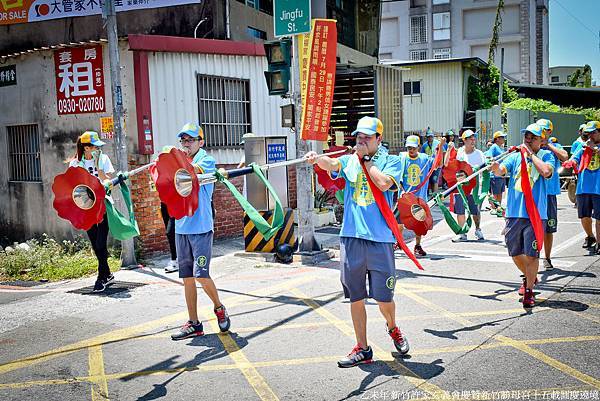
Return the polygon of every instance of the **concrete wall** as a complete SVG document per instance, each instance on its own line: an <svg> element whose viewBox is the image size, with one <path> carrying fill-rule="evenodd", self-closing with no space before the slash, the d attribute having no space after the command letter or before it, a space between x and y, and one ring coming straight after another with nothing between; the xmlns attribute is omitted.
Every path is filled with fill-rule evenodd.
<svg viewBox="0 0 600 401"><path fill-rule="evenodd" d="M201 4L176 6L125 12L118 13L117 20L120 37L130 34L150 34L176 36L193 37L195 26L204 18L208 18L198 29L198 38L225 38L224 2L220 0L203 0ZM31 23L0 26L0 54L8 54L16 51L25 50L51 45L92 40L96 40L102 37L106 37L101 16L95 16L68 18Z"/></svg>
<svg viewBox="0 0 600 401"><path fill-rule="evenodd" d="M17 64L18 85L0 88L0 136L0 205L0 226L8 229L14 238L23 239L45 232L58 237L71 238L76 232L67 221L58 217L52 206L53 196L51 188L55 175L65 171L67 167L65 160L74 155L76 138L86 130L100 130L100 117L112 115L108 50L103 46L106 113L97 113L59 116L57 112L55 74L53 52L46 51L8 60L7 64ZM37 124L41 139L40 156L42 175L42 183L16 182L9 182L8 169L7 125ZM133 84L132 56L122 43L120 52L122 66L121 75L127 131L137 133ZM116 166L116 159L111 140L107 140L104 150ZM137 134L128 136L127 141L130 152L136 146ZM0 237L6 235L0 232Z"/></svg>

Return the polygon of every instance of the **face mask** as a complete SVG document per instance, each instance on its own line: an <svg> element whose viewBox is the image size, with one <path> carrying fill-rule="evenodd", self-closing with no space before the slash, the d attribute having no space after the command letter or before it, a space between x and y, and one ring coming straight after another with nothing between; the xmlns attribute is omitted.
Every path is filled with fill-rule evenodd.
<svg viewBox="0 0 600 401"><path fill-rule="evenodd" d="M99 149L92 151L92 156L94 159L98 159L102 153L103 152Z"/></svg>

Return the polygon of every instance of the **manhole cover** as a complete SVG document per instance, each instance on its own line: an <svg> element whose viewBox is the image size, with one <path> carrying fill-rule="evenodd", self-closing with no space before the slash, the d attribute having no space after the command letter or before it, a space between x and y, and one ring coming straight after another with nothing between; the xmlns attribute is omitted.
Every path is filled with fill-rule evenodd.
<svg viewBox="0 0 600 401"><path fill-rule="evenodd" d="M145 283L123 282L119 281L115 281L104 291L100 293L93 293L93 286L89 286L74 290L68 291L68 293L80 294L85 295L94 295L99 294L110 295L123 292L132 290L139 287L147 285Z"/></svg>

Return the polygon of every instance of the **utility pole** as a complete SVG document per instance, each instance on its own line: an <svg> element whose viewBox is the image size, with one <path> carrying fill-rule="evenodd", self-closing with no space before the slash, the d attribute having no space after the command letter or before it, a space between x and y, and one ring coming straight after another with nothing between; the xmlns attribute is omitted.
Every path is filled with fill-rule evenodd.
<svg viewBox="0 0 600 401"><path fill-rule="evenodd" d="M502 108L503 98L503 78L504 58L504 48L501 48L500 61L500 71L499 82L498 103L500 107L501 108Z"/></svg>
<svg viewBox="0 0 600 401"><path fill-rule="evenodd" d="M114 0L105 0L103 4L103 11L102 16L105 22L108 41L113 112L113 119L115 135L115 150L118 170L123 171L128 171L128 161L127 144L123 127L123 104L120 73L120 61L117 31L117 21ZM121 267L137 267L133 239L129 239L121 242L122 249L121 256ZM127 213L124 203L121 197L116 197L118 208L123 212Z"/></svg>
<svg viewBox="0 0 600 401"><path fill-rule="evenodd" d="M298 238L300 239L299 248L299 252L309 252L321 250L315 238L313 217L314 201L314 197L312 187L313 167L307 163L303 163L296 165L297 192L298 232ZM295 113L296 153L296 157L303 157L309 150L313 150L313 143L309 143L301 139L302 131L302 102L300 86L300 76L299 37L296 35L292 36L293 42L292 77L292 100L294 105Z"/></svg>

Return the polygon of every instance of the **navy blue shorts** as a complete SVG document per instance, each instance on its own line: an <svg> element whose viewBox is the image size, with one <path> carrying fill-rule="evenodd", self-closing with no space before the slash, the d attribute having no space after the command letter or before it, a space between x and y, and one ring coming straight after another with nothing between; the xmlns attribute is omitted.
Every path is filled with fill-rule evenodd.
<svg viewBox="0 0 600 401"><path fill-rule="evenodd" d="M522 255L538 258L539 257L539 253L537 249L537 241L530 220L525 218L506 218L506 226L505 237L509 255L512 257ZM546 225L546 220L542 220L542 225Z"/></svg>
<svg viewBox="0 0 600 401"><path fill-rule="evenodd" d="M429 179L429 185L437 185L439 181L439 178L441 169L436 169L432 174Z"/></svg>
<svg viewBox="0 0 600 401"><path fill-rule="evenodd" d="M376 242L363 239L348 237L340 237L341 282L343 287L345 298L349 298L351 302L359 301L368 297L380 302L392 302L396 280L395 275L395 266L393 244ZM367 295L366 282L368 278L369 290Z"/></svg>
<svg viewBox="0 0 600 401"><path fill-rule="evenodd" d="M179 278L185 278L193 277L198 278L210 278L209 268L212 255L213 231L201 234L176 234L176 244L177 258L179 269Z"/></svg>
<svg viewBox="0 0 600 401"><path fill-rule="evenodd" d="M461 194L454 194L454 213L458 215L465 215L465 209L464 204L460 195ZM476 216L480 214L478 207L475 202L472 194L466 195L469 208L471 214Z"/></svg>
<svg viewBox="0 0 600 401"><path fill-rule="evenodd" d="M553 233L557 232L557 199L556 195L547 195L547 217L548 217L545 229L545 233Z"/></svg>
<svg viewBox="0 0 600 401"><path fill-rule="evenodd" d="M493 195L498 195L503 193L505 189L506 185L506 182L504 177L494 177L490 179L490 190Z"/></svg>
<svg viewBox="0 0 600 401"><path fill-rule="evenodd" d="M579 218L591 217L596 220L600 220L600 195L596 194L577 194L576 197L578 213Z"/></svg>

